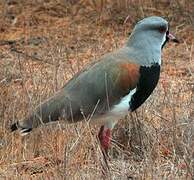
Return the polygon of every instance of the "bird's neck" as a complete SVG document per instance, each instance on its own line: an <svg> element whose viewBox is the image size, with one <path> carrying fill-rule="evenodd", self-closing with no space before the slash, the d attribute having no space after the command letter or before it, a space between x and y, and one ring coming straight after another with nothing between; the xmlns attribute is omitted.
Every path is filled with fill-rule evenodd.
<svg viewBox="0 0 194 180"><path fill-rule="evenodd" d="M140 64L147 66L151 65L152 64L156 64L156 63L160 65L161 63L161 42L159 42L157 38L151 38L151 39L147 37L143 36L144 37L140 36L136 37L131 36L128 40L126 44L126 47L128 47L130 55L132 53Z"/></svg>

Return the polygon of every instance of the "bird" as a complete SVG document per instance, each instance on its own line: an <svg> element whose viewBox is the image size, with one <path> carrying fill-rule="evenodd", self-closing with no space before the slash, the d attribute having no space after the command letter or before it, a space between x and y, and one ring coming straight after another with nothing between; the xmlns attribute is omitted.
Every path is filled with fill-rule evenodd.
<svg viewBox="0 0 194 180"><path fill-rule="evenodd" d="M61 118L65 121L71 123L75 123L80 121L89 120L92 122L102 122L98 135L98 138L102 149L107 155L111 142L111 132L117 122L128 114L134 111L141 106L152 93L157 85L160 76L161 60L161 52L166 43L170 41L177 43L180 41L169 31L169 23L164 18L157 16L150 16L141 20L136 24L124 46L112 52L106 54L88 65L70 79L60 90L37 106L34 111L30 112L25 118L12 124L10 128L12 132L18 130L24 136L39 126L50 122L57 121Z"/></svg>

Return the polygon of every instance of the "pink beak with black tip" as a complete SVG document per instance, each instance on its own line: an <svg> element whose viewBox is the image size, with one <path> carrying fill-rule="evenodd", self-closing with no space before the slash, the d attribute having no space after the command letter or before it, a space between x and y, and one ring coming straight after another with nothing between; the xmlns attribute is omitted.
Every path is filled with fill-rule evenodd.
<svg viewBox="0 0 194 180"><path fill-rule="evenodd" d="M168 41L171 41L176 43L180 43L180 42L173 34L168 31L167 32L166 36Z"/></svg>

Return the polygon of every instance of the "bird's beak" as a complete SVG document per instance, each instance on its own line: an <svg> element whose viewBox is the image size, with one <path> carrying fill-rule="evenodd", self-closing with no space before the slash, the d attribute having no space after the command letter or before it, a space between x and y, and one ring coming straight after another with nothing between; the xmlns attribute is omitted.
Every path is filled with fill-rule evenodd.
<svg viewBox="0 0 194 180"><path fill-rule="evenodd" d="M176 43L180 43L180 42L172 33L168 32L167 31L167 35L166 35L169 41L175 42Z"/></svg>

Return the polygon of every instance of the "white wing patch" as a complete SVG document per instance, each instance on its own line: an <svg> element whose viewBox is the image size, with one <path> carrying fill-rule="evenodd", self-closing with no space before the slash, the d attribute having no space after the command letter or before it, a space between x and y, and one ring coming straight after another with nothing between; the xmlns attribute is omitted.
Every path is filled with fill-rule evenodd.
<svg viewBox="0 0 194 180"><path fill-rule="evenodd" d="M133 95L136 91L136 88L132 90L127 95L123 97L119 103L120 104L114 105L114 106L110 112L110 113L116 115L114 116L118 116L120 117L124 116L128 113L129 107L129 102L130 102Z"/></svg>
<svg viewBox="0 0 194 180"><path fill-rule="evenodd" d="M115 124L116 124L119 119L124 118L127 114L130 108L130 102L133 95L136 91L136 88L132 90L127 95L122 98L118 104L114 105L112 109L108 112L103 115L98 116L94 118L98 123L105 125L106 129L107 128L113 129Z"/></svg>

